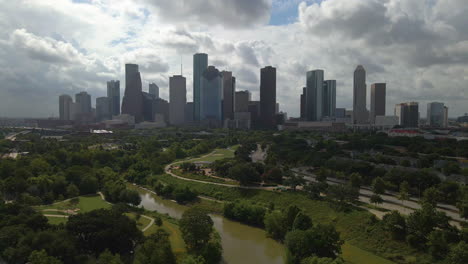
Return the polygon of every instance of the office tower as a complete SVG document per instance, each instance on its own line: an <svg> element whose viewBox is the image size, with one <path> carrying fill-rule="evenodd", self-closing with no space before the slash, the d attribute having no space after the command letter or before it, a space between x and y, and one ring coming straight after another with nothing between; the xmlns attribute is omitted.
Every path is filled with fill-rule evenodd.
<svg viewBox="0 0 468 264"><path fill-rule="evenodd" d="M427 124L432 127L445 127L445 122L446 124L445 117L445 107L444 103L436 102L432 102L427 104Z"/></svg>
<svg viewBox="0 0 468 264"><path fill-rule="evenodd" d="M76 107L76 114L85 114L90 113L92 112L91 101L91 96L86 92L81 92L75 95Z"/></svg>
<svg viewBox="0 0 468 264"><path fill-rule="evenodd" d="M303 120L307 119L306 118L306 87L304 87L300 96L300 118Z"/></svg>
<svg viewBox="0 0 468 264"><path fill-rule="evenodd" d="M325 80L323 86L323 94L322 107L323 105L322 112L322 117L334 118L335 116L336 104L336 80Z"/></svg>
<svg viewBox="0 0 468 264"><path fill-rule="evenodd" d="M157 99L155 95L149 93L143 92L142 93L142 116L144 121L150 122L154 122L155 120L156 99Z"/></svg>
<svg viewBox="0 0 468 264"><path fill-rule="evenodd" d="M266 128L274 128L276 124L275 120L276 108L276 68L269 66L261 69L260 84L260 114L262 125Z"/></svg>
<svg viewBox="0 0 468 264"><path fill-rule="evenodd" d="M336 108L335 113L335 118L345 118L346 116L346 109L344 108Z"/></svg>
<svg viewBox="0 0 468 264"><path fill-rule="evenodd" d="M417 102L408 102L410 103L405 103L397 104L395 107L395 116L397 116L399 125L406 128L417 128L419 125L419 106Z"/></svg>
<svg viewBox="0 0 468 264"><path fill-rule="evenodd" d="M250 112L252 123L253 126L257 126L260 118L260 109L261 109L260 105L260 101L250 101L248 107L248 112Z"/></svg>
<svg viewBox="0 0 468 264"><path fill-rule="evenodd" d="M141 78L139 70L138 65L134 64L125 64L126 85L122 105L122 114L127 114L135 117L135 122L141 122L143 119L143 102L142 85Z"/></svg>
<svg viewBox="0 0 468 264"><path fill-rule="evenodd" d="M59 114L60 120L64 120L69 121L67 120L72 120L71 110L73 106L73 99L68 95L63 95L59 96Z"/></svg>
<svg viewBox="0 0 468 264"><path fill-rule="evenodd" d="M203 74L201 79L200 102L200 116L201 120L213 120L222 121L222 111L223 89L223 77L219 71L213 66L209 66Z"/></svg>
<svg viewBox="0 0 468 264"><path fill-rule="evenodd" d="M185 123L192 123L193 121L193 111L194 109L193 102L187 102L185 106Z"/></svg>
<svg viewBox="0 0 468 264"><path fill-rule="evenodd" d="M362 65L358 65L354 72L354 76L353 99L353 124L363 124L367 123L368 119L368 112L366 106L366 74L365 70Z"/></svg>
<svg viewBox="0 0 468 264"><path fill-rule="evenodd" d="M156 98L155 101L154 107L155 107L154 111L155 115L158 115L163 117L163 118L166 123L169 123L169 103L165 100L161 98Z"/></svg>
<svg viewBox="0 0 468 264"><path fill-rule="evenodd" d="M169 95L170 99L169 112L169 118L170 124L175 125L181 125L185 123L185 107L187 102L186 95L186 78L180 75L176 75L170 78L169 83Z"/></svg>
<svg viewBox="0 0 468 264"><path fill-rule="evenodd" d="M202 76L208 67L208 55L203 53L198 53L193 55L193 89L194 117L194 121L201 121L201 88L202 90L201 82Z"/></svg>
<svg viewBox="0 0 468 264"><path fill-rule="evenodd" d="M154 83L150 83L149 86L149 90L148 88L149 94L150 94L154 96L155 98L159 98L159 89L158 85L157 85Z"/></svg>
<svg viewBox="0 0 468 264"><path fill-rule="evenodd" d="M235 90L235 77L232 76L232 72L226 71L221 72L221 73L223 77L223 119L234 119L234 110Z"/></svg>
<svg viewBox="0 0 468 264"><path fill-rule="evenodd" d="M376 116L385 116L386 114L386 83L375 83L371 85L371 97L370 116L369 118L372 125L373 123L374 125Z"/></svg>
<svg viewBox="0 0 468 264"><path fill-rule="evenodd" d="M108 120L112 118L112 116L110 112L111 108L110 106L111 102L111 99L108 97L98 97L100 98L96 98L96 117L97 121L101 121Z"/></svg>
<svg viewBox="0 0 468 264"><path fill-rule="evenodd" d="M306 89L306 116L308 121L321 121L323 114L323 96L324 74L324 70L315 70L307 72Z"/></svg>
<svg viewBox="0 0 468 264"><path fill-rule="evenodd" d="M446 128L448 127L448 107L446 106L444 106L444 122L443 127Z"/></svg>
<svg viewBox="0 0 468 264"><path fill-rule="evenodd" d="M112 80L112 81L107 82L107 97L109 98L109 102L110 112L111 116L115 116L120 115L120 81L116 81Z"/></svg>
<svg viewBox="0 0 468 264"><path fill-rule="evenodd" d="M251 100L251 95L249 91L247 90L243 91L239 91L235 92L235 112L248 112L248 109L249 103Z"/></svg>

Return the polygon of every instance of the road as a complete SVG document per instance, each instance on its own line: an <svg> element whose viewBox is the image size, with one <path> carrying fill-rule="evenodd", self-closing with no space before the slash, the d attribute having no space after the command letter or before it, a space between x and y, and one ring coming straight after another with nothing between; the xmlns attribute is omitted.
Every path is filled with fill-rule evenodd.
<svg viewBox="0 0 468 264"><path fill-rule="evenodd" d="M387 194L381 195L384 201L379 207L389 210L393 211L394 210L398 211L403 214L407 215L418 209L421 209L421 205L417 201L419 200L413 197L408 201L402 201L397 198L395 194L387 192L385 193ZM459 222L465 222L465 220L459 216L458 210L452 206L441 204L439 204L437 210L443 212L448 216L452 218L456 222L458 222L456 225L459 226ZM370 197L374 193L367 187L361 187L360 192L359 201L370 204ZM302 168L291 169L293 171L304 176L304 180L305 179L310 182L315 182L315 175ZM332 178L327 178L328 184L342 184L347 182L339 179Z"/></svg>

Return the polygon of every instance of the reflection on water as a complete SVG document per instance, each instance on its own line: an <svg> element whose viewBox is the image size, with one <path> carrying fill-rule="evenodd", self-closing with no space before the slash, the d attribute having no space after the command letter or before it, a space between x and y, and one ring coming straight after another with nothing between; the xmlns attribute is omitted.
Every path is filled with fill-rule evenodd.
<svg viewBox="0 0 468 264"><path fill-rule="evenodd" d="M221 216L215 215L211 215L216 229L220 234L222 241L224 262L230 264L284 264L284 247L279 243L266 237L265 231L235 222L229 220ZM174 202L162 199L145 191L140 190L140 194L142 201L140 205L149 210L154 210L175 218L180 218L187 207L178 204Z"/></svg>

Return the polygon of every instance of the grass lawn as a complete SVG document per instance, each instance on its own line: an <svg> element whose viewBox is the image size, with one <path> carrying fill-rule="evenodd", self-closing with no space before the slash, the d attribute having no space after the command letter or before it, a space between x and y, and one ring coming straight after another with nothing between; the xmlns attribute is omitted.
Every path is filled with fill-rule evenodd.
<svg viewBox="0 0 468 264"><path fill-rule="evenodd" d="M79 209L77 212L83 213L98 209L103 209L101 208L107 209L111 208L111 204L101 199L100 195L89 195L83 196L78 197L79 201L78 204L74 204L69 200L64 201L49 205L36 207L41 211L45 209L69 210ZM58 212L49 212L49 214L61 214Z"/></svg>
<svg viewBox="0 0 468 264"><path fill-rule="evenodd" d="M182 177L195 180L199 180L209 182L226 184L235 185L239 185L238 183L232 180L228 180L230 179L225 180L213 177L192 173L183 172L183 171L179 169L175 169L171 171L177 175Z"/></svg>
<svg viewBox="0 0 468 264"><path fill-rule="evenodd" d="M368 264L391 264L395 262L393 262L375 255L367 251L361 249L348 243L346 243L342 246L343 256L344 260L349 263L355 264L359 264L363 263Z"/></svg>
<svg viewBox="0 0 468 264"><path fill-rule="evenodd" d="M67 218L51 217L47 217L49 224L56 225L58 225L63 223L64 225L67 221Z"/></svg>
<svg viewBox="0 0 468 264"><path fill-rule="evenodd" d="M234 156L234 151L233 151L236 148L232 148L233 150L227 149L215 149L213 152L206 156L202 156L202 157L191 160L190 161L190 162L201 161L212 162L216 160L227 158L233 158Z"/></svg>

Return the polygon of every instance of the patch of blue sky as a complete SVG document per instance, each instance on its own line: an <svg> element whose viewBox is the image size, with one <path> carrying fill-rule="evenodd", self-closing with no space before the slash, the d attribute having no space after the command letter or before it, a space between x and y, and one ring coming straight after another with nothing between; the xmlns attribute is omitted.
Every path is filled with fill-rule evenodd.
<svg viewBox="0 0 468 264"><path fill-rule="evenodd" d="M307 4L318 3L322 2L324 0L272 0L272 7L270 21L269 25L285 25L297 22L298 18L298 7L301 2L306 2Z"/></svg>

